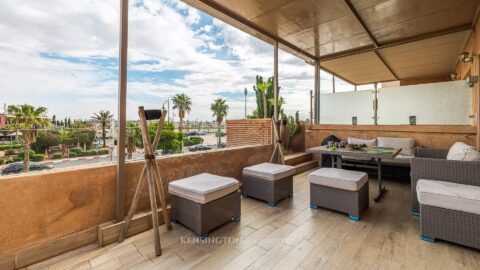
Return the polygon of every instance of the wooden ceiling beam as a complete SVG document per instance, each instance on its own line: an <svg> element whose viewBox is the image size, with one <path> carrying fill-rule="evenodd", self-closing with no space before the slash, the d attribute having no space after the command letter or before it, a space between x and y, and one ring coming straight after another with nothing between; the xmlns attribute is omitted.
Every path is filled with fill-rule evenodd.
<svg viewBox="0 0 480 270"><path fill-rule="evenodd" d="M348 8L348 9L355 18L356 20L367 34L371 40L373 44L375 49L378 49L379 45L377 40L368 27L358 12L353 5L350 0L344 0L344 2ZM391 74L396 80L399 80L399 78L396 73L395 73L391 67L377 50L374 50L375 54L378 58L388 70Z"/></svg>
<svg viewBox="0 0 480 270"><path fill-rule="evenodd" d="M399 80L399 77L389 64L386 61L383 57L378 51L374 51L375 53L375 54L383 64L388 70L391 74L396 80Z"/></svg>
<svg viewBox="0 0 480 270"><path fill-rule="evenodd" d="M344 0L344 2L348 8L348 9L355 18L360 25L367 34L376 48L379 46L377 40L369 29L365 22L363 20L358 12L353 5L350 0Z"/></svg>
<svg viewBox="0 0 480 270"><path fill-rule="evenodd" d="M320 61L326 61L367 52L380 50L386 48L396 46L413 42L420 41L440 36L451 34L468 30L472 30L473 28L471 24L462 25L446 29L432 32L412 37L397 40L382 44L377 47L371 46L365 46L362 48L341 52L324 56L319 58Z"/></svg>

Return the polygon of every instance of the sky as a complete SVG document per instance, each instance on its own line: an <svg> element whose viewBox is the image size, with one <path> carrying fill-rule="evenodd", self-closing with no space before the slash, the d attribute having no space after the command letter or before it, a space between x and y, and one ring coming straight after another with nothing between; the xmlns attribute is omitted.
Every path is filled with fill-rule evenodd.
<svg viewBox="0 0 480 270"><path fill-rule="evenodd" d="M1 0L0 6L0 104L28 104L47 107L50 116L55 114L57 118L87 119L100 110L108 110L117 116L119 17L119 0L79 0L75 1L55 0ZM185 93L192 98L192 112L185 117L190 121L201 120L213 120L209 105L218 97L226 99L230 109L227 119L244 118L244 89L247 88L247 113L251 113L256 106L253 90L256 75L267 77L273 76L273 50L272 46L189 6L178 0L130 0L129 17L128 78L127 119L137 120L137 108L142 105L148 108L160 108L169 98L178 93ZM300 59L280 50L279 57L279 82L281 89L280 95L286 99L285 111L288 116L298 111L302 119L309 118L309 92L314 86L314 68ZM322 91L331 91L331 75L321 72ZM339 82L337 89L348 89L353 86Z"/></svg>

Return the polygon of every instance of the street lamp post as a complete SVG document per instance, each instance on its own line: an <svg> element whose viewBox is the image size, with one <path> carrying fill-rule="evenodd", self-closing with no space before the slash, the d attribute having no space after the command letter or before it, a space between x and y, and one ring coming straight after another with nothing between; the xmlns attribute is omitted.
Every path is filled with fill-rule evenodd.
<svg viewBox="0 0 480 270"><path fill-rule="evenodd" d="M246 87L244 90L245 100L245 120L247 117L247 96L248 92Z"/></svg>
<svg viewBox="0 0 480 270"><path fill-rule="evenodd" d="M165 108L165 103L167 103L167 122L171 122L170 119L170 97L168 97L166 101L165 100L162 106L162 110L166 109Z"/></svg>

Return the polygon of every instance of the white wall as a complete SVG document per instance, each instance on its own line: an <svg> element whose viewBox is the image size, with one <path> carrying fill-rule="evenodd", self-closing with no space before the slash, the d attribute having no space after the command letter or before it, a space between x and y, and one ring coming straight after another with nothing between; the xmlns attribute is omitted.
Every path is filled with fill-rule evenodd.
<svg viewBox="0 0 480 270"><path fill-rule="evenodd" d="M465 81L454 81L450 82L446 82L416 85L381 88L379 92L379 99L378 124L409 124L409 116L415 115L417 119L417 124L427 124L450 125L461 124L466 125L470 124L469 116L471 113L471 89L466 85ZM357 116L358 124L373 124L373 107L372 105L373 95L372 91L357 91L355 92L349 92L322 94L320 98L321 111L320 120L320 124L352 124L352 116Z"/></svg>
<svg viewBox="0 0 480 270"><path fill-rule="evenodd" d="M458 124L462 124L466 125L470 124L469 116L471 113L471 89L466 85L465 81L454 81L450 82L446 82L384 88L380 89L379 96L378 124L409 124L409 116L416 116L417 124L437 124L441 125Z"/></svg>
<svg viewBox="0 0 480 270"><path fill-rule="evenodd" d="M373 124L373 96L372 91L353 91L349 92L334 93L322 94L320 97L320 124L352 124L352 117L356 115L358 124Z"/></svg>

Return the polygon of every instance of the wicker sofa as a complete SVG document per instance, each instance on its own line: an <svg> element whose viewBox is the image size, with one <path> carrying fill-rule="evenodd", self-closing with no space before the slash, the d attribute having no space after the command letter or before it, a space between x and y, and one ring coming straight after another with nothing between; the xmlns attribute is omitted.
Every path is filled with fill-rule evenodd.
<svg viewBox="0 0 480 270"><path fill-rule="evenodd" d="M448 150L433 149L425 148L415 148L415 157L411 159L411 192L412 214L418 217L420 208L416 189L418 180L423 179L428 179L455 183L476 186L480 186L480 161L466 161L446 160Z"/></svg>

